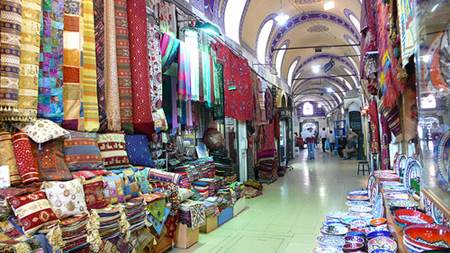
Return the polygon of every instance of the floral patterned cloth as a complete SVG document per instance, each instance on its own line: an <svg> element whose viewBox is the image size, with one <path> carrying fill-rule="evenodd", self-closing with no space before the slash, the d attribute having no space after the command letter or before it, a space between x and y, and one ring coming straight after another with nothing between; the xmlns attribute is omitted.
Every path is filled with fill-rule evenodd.
<svg viewBox="0 0 450 253"><path fill-rule="evenodd" d="M97 177L90 180L85 181L83 182L83 186L86 202L87 208L90 209L97 209L104 208L109 204L109 200L105 197L104 192L105 184L103 181L102 177Z"/></svg>
<svg viewBox="0 0 450 253"><path fill-rule="evenodd" d="M69 131L62 128L58 125L52 121L45 119L39 119L35 121L35 122L23 125L20 124L15 126L25 133L35 142L38 143L43 143L69 134Z"/></svg>
<svg viewBox="0 0 450 253"><path fill-rule="evenodd" d="M58 218L63 218L76 215L82 214L88 211L87 210L84 192L82 182L81 184L81 179L77 178L70 181L62 182L64 181L48 181L43 183L43 187L46 195L51 206Z"/></svg>

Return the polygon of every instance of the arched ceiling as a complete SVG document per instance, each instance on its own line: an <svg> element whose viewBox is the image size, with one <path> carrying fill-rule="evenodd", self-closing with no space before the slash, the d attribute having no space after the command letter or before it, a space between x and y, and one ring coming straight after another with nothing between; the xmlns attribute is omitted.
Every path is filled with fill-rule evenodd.
<svg viewBox="0 0 450 253"><path fill-rule="evenodd" d="M239 28L240 44L248 50L256 55L259 33L266 22L276 17L278 13L283 12L289 16L288 21L282 26L275 23L272 27L265 51L265 62L259 63L276 65L276 60L278 53L283 51L272 50L286 44L290 47L297 47L359 43L360 36L358 24L360 17L361 4L360 0L334 0L336 6L329 11L324 11L324 0L262 0L228 0L228 4L232 1L241 1L245 2ZM291 65L298 59L296 67L291 76L300 79L292 81L292 93L297 104L303 101L320 101L329 111L340 104L337 97L343 99L344 91L359 88L359 46L348 46L344 47L323 47L321 52L315 52L314 48L284 51L284 56L281 63L280 77L290 83L287 79ZM312 68L313 64L322 66L330 61L331 58L334 62L334 66L328 73L313 73ZM327 87L333 87L338 92L334 95L326 93L320 96L320 91ZM318 79L313 76L337 76L339 77L322 78Z"/></svg>

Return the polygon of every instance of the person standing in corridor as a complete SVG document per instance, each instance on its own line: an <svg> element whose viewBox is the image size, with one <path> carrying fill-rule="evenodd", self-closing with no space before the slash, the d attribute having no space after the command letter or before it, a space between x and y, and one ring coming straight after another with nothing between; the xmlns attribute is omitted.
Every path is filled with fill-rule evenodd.
<svg viewBox="0 0 450 253"><path fill-rule="evenodd" d="M312 128L313 127L311 127L306 130L302 132L302 137L305 141L306 139L308 150L308 160L314 160L315 156L315 147L316 139L315 134Z"/></svg>
<svg viewBox="0 0 450 253"><path fill-rule="evenodd" d="M322 151L325 152L326 152L326 148L325 147L327 146L325 146L327 139L327 131L326 133L325 128L322 128L322 129L319 134L321 141L322 147Z"/></svg>

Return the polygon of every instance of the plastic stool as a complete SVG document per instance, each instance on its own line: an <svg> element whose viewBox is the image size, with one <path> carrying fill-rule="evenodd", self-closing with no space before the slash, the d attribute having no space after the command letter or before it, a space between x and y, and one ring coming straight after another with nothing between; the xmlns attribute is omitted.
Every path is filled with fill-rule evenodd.
<svg viewBox="0 0 450 253"><path fill-rule="evenodd" d="M359 176L361 170L363 174L365 177L365 173L366 169L369 175L370 174L369 165L367 161L359 161L358 164L357 175Z"/></svg>

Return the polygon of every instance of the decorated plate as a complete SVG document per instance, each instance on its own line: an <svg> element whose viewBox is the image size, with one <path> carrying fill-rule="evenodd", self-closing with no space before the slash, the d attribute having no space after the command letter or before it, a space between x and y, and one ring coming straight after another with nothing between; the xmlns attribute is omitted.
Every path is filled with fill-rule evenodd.
<svg viewBox="0 0 450 253"><path fill-rule="evenodd" d="M369 200L369 196L363 195L348 195L347 198L347 200L354 201L367 201Z"/></svg>
<svg viewBox="0 0 450 253"><path fill-rule="evenodd" d="M384 202L380 192L380 194L375 198L375 200L372 213L374 218L380 218L384 217L384 214L385 210L383 202Z"/></svg>
<svg viewBox="0 0 450 253"><path fill-rule="evenodd" d="M329 219L340 219L348 214L347 212L339 211L335 211L335 212L328 214L326 218Z"/></svg>
<svg viewBox="0 0 450 253"><path fill-rule="evenodd" d="M376 250L387 250L391 251L396 252L397 248L397 243L392 239L388 237L383 236L379 236L369 240L368 243L368 252L371 253L375 251Z"/></svg>
<svg viewBox="0 0 450 253"><path fill-rule="evenodd" d="M395 221L396 221L401 224L406 226L410 225L421 224L430 224L434 223L434 222L433 218L419 211L408 209L399 209L395 211L394 212Z"/></svg>
<svg viewBox="0 0 450 253"><path fill-rule="evenodd" d="M420 180L422 172L422 167L418 161L413 159L408 159L408 161L404 176L403 181L404 184L407 189L411 189L411 182L413 179L416 180Z"/></svg>
<svg viewBox="0 0 450 253"><path fill-rule="evenodd" d="M363 237L361 236L354 236L348 235L344 237L345 242L356 243L364 243L365 241Z"/></svg>
<svg viewBox="0 0 450 253"><path fill-rule="evenodd" d="M400 200L395 199L394 200L390 200L388 203L389 206L392 207L410 208L416 208L418 207L418 203L414 201L410 200L406 200L398 199Z"/></svg>
<svg viewBox="0 0 450 253"><path fill-rule="evenodd" d="M340 248L345 244L345 240L341 236L323 235L322 235L317 237L317 241L320 246L325 247L331 246L333 247Z"/></svg>
<svg viewBox="0 0 450 253"><path fill-rule="evenodd" d="M334 247L324 247L318 246L320 247L317 247L313 249L313 253L343 253L342 249L341 249Z"/></svg>
<svg viewBox="0 0 450 253"><path fill-rule="evenodd" d="M423 224L419 225L413 225L409 226L404 229L404 234L407 239L415 244L420 245L427 247L434 247L438 249L443 248L450 248L450 228L444 226L438 225Z"/></svg>
<svg viewBox="0 0 450 253"><path fill-rule="evenodd" d="M382 230L380 231L374 231L367 234L367 239L369 240L373 239L377 237L389 237L391 236L391 232L387 230Z"/></svg>
<svg viewBox="0 0 450 253"><path fill-rule="evenodd" d="M352 251L356 250L361 249L364 247L364 243L356 242L346 242L342 248L345 251Z"/></svg>
<svg viewBox="0 0 450 253"><path fill-rule="evenodd" d="M351 212L364 213L368 213L372 212L372 208L368 206L351 206L350 208L349 206L349 211Z"/></svg>
<svg viewBox="0 0 450 253"><path fill-rule="evenodd" d="M321 230L321 233L325 235L344 235L348 232L348 228L346 226L342 225L334 225L330 226L323 226Z"/></svg>
<svg viewBox="0 0 450 253"><path fill-rule="evenodd" d="M384 197L387 199L394 200L394 199L399 200L408 200L409 198L409 194L405 193L391 192L387 192L389 193L384 193Z"/></svg>
<svg viewBox="0 0 450 253"><path fill-rule="evenodd" d="M367 226L368 224L368 222L364 219L359 218L361 219L357 219L353 220L350 224L350 228L352 229L357 228L363 228Z"/></svg>
<svg viewBox="0 0 450 253"><path fill-rule="evenodd" d="M348 194L348 196L353 195L368 195L368 191L366 190L356 190L348 192L347 196Z"/></svg>
<svg viewBox="0 0 450 253"><path fill-rule="evenodd" d="M349 207L358 206L364 206L369 207L371 206L370 202L366 201L346 201L346 205Z"/></svg>
<svg viewBox="0 0 450 253"><path fill-rule="evenodd" d="M375 227L380 226L384 224L386 224L387 220L386 218L375 218L377 219L372 219L370 222L371 225Z"/></svg>

